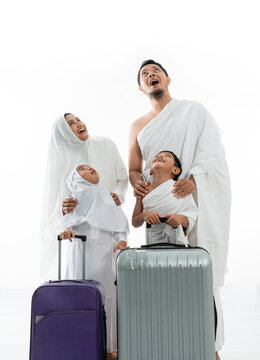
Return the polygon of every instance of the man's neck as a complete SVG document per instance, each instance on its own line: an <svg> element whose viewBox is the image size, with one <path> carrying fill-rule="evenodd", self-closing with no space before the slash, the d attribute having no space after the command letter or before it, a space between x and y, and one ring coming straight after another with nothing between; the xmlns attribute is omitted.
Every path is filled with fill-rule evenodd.
<svg viewBox="0 0 260 360"><path fill-rule="evenodd" d="M163 109L172 99L172 98L168 90L167 90L160 98L150 97L150 99L152 107L152 113L155 115L153 116L157 116Z"/></svg>

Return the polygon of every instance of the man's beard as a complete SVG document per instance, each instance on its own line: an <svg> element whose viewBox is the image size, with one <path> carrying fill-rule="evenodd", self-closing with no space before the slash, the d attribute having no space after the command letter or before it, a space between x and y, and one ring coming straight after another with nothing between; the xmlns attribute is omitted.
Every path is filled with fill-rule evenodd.
<svg viewBox="0 0 260 360"><path fill-rule="evenodd" d="M153 98L158 99L162 98L164 94L164 90L162 89L158 89L153 91L148 95Z"/></svg>

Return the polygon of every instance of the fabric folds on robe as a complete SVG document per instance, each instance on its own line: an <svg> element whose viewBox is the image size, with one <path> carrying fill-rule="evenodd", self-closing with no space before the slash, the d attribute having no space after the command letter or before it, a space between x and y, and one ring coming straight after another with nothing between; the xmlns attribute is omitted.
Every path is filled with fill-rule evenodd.
<svg viewBox="0 0 260 360"><path fill-rule="evenodd" d="M41 224L41 278L48 279L57 277L57 226L62 216L61 209L63 200L71 194L66 184L66 181L71 170L78 164L85 163L95 168L98 172L103 183L109 192L115 192L123 203L128 184L128 178L126 169L115 144L109 138L91 136L85 141L81 141L72 131L62 115L53 125L51 138L48 152L42 215Z"/></svg>
<svg viewBox="0 0 260 360"><path fill-rule="evenodd" d="M187 217L189 221L189 225L186 231L186 236L184 233L183 228L180 224L177 229L177 241L188 245L188 241L187 237L194 225L197 218L197 207L191 194L185 198L178 199L174 197L172 192L175 181L171 180L167 180L149 193L143 198L143 211L155 211L159 213L162 217L166 214L179 214L183 215ZM168 242L172 242L173 236L173 229L171 226L164 224L159 224L154 226L153 224L151 233L153 242L161 241L165 241L165 237Z"/></svg>
<svg viewBox="0 0 260 360"><path fill-rule="evenodd" d="M179 158L182 164L183 171L180 179L193 175L195 180L197 189L194 198L198 206L198 222L189 235L189 243L200 246L208 250L212 257L213 265L213 279L214 287L223 286L225 273L228 248L231 196L229 173L226 161L224 149L221 140L220 130L210 114L200 103L188 101L179 101L173 98L164 108L161 112L144 127L137 137L141 152L145 162L144 175L146 179L152 181L149 177L150 164L153 157L163 150L173 151Z"/></svg>
<svg viewBox="0 0 260 360"><path fill-rule="evenodd" d="M57 231L58 233L64 231L66 227L72 227L83 223L87 223L93 229L116 233L124 233L123 238L125 241L128 230L128 221L120 206L116 205L110 194L100 180L97 184L90 183L86 180L78 173L76 169L73 169L70 174L67 180L67 185L72 194L73 198L78 200L78 204L72 213L67 214L61 218Z"/></svg>

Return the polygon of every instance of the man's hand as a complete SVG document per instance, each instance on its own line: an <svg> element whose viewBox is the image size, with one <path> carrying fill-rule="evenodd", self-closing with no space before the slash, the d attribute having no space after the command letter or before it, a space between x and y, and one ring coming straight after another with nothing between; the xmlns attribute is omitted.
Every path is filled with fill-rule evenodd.
<svg viewBox="0 0 260 360"><path fill-rule="evenodd" d="M114 201L117 206L121 205L121 202L117 194L115 193L110 193Z"/></svg>
<svg viewBox="0 0 260 360"><path fill-rule="evenodd" d="M64 215L68 213L72 213L75 207L77 206L78 202L78 201L74 199L72 198L74 197L70 196L64 200L62 204L62 211Z"/></svg>
<svg viewBox="0 0 260 360"><path fill-rule="evenodd" d="M125 249L130 247L128 245L127 247L127 242L125 241L121 241L115 245L113 250L114 254L117 250L121 250L120 251Z"/></svg>
<svg viewBox="0 0 260 360"><path fill-rule="evenodd" d="M192 175L189 179L181 179L176 181L174 185L174 190L172 191L175 197L180 198L184 198L195 191L196 189L196 184L194 179Z"/></svg>
<svg viewBox="0 0 260 360"><path fill-rule="evenodd" d="M70 239L68 240L72 242L72 238L75 238L75 234L70 228L66 228L65 231L60 233L61 240L62 239Z"/></svg>
<svg viewBox="0 0 260 360"><path fill-rule="evenodd" d="M148 212L143 212L143 216L144 222L145 220L148 224L152 225L156 224L160 224L161 223L159 219L160 215L159 213L151 211L146 211Z"/></svg>
<svg viewBox="0 0 260 360"><path fill-rule="evenodd" d="M148 192L149 184L150 184L149 182L145 182L141 180L138 180L135 185L134 188L134 196L138 198L143 198Z"/></svg>

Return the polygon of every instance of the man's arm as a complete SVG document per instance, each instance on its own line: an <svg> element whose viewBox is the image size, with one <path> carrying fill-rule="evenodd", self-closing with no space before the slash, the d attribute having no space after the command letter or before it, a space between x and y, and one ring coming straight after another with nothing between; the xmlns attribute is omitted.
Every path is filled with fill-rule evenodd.
<svg viewBox="0 0 260 360"><path fill-rule="evenodd" d="M144 197L147 193L147 186L144 181L142 173L143 169L143 160L141 152L137 140L138 128L138 124L137 126L135 122L131 127L129 137L129 176L131 185L134 187L134 195L139 198Z"/></svg>

